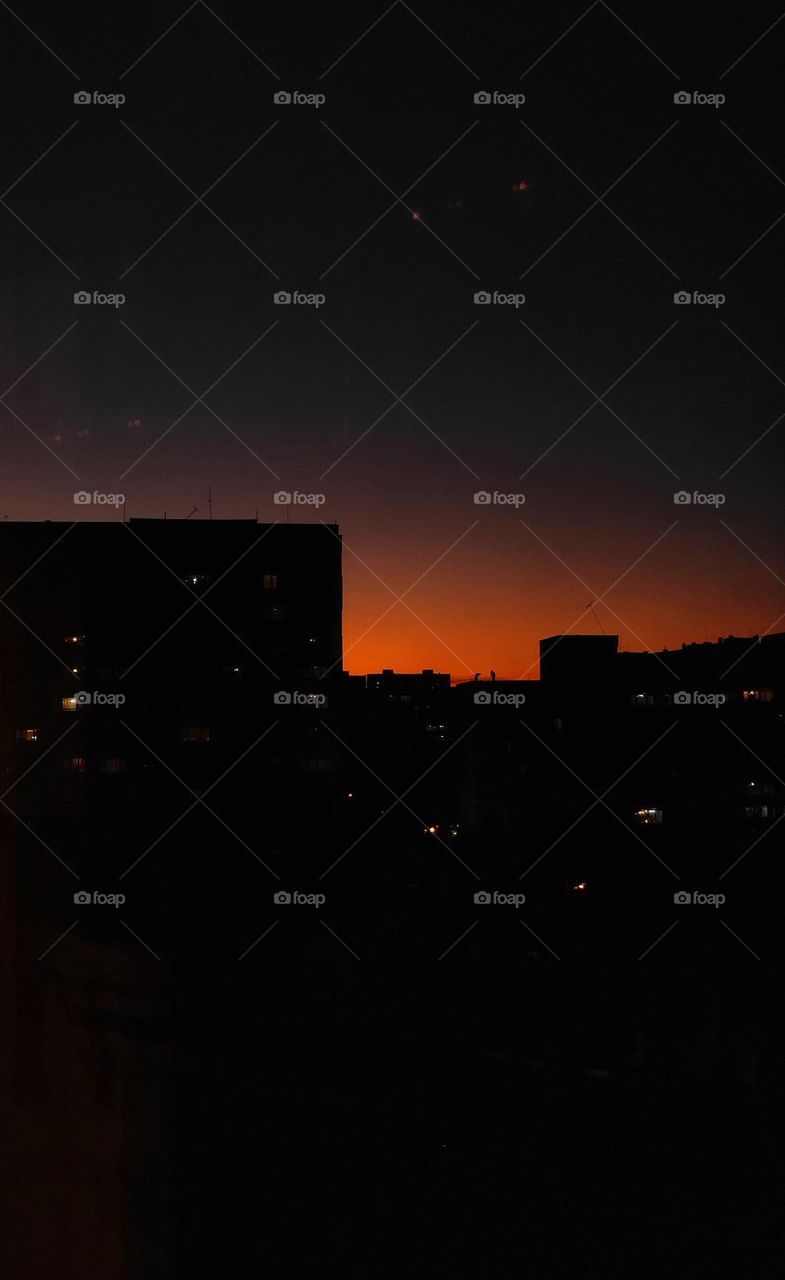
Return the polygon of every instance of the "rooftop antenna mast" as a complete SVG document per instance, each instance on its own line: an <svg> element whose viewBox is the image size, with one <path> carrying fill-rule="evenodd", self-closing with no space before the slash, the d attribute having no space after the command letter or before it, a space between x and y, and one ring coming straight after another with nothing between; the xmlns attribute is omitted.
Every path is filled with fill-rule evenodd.
<svg viewBox="0 0 785 1280"><path fill-rule="evenodd" d="M591 611L594 618L602 634L605 635L604 629L598 617L594 608L594 603L595 602L591 601L587 604L586 609Z"/></svg>
<svg viewBox="0 0 785 1280"><path fill-rule="evenodd" d="M212 521L212 487L210 484L208 487L208 519Z"/></svg>

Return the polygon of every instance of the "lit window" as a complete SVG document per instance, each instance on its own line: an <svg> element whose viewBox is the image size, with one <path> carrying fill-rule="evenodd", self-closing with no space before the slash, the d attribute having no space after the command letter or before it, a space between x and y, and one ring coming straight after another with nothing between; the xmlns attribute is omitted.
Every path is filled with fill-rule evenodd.
<svg viewBox="0 0 785 1280"><path fill-rule="evenodd" d="M241 678L242 674L242 667L238 665L226 665L222 667L222 674L228 679L232 679L237 680Z"/></svg>
<svg viewBox="0 0 785 1280"><path fill-rule="evenodd" d="M76 695L70 695L62 698L62 710L75 711L78 705Z"/></svg>
<svg viewBox="0 0 785 1280"><path fill-rule="evenodd" d="M16 741L35 742L38 740L38 728L25 728L16 730Z"/></svg>
<svg viewBox="0 0 785 1280"><path fill-rule="evenodd" d="M265 590L273 590L278 588L278 576L274 574L265 574L263 577L263 586Z"/></svg>
<svg viewBox="0 0 785 1280"><path fill-rule="evenodd" d="M772 689L751 689L749 690L743 690L742 695L744 702L768 702L773 700L774 694Z"/></svg>
<svg viewBox="0 0 785 1280"><path fill-rule="evenodd" d="M209 727L186 727L181 729L180 734L180 742L191 742L202 743L209 742L210 738L210 732Z"/></svg>
<svg viewBox="0 0 785 1280"><path fill-rule="evenodd" d="M64 768L69 772L83 774L86 770L86 758L79 756L66 758L64 761Z"/></svg>
<svg viewBox="0 0 785 1280"><path fill-rule="evenodd" d="M82 634L75 634L71 635L64 636L64 643L70 646L74 646L83 647L85 642L85 636Z"/></svg>
<svg viewBox="0 0 785 1280"><path fill-rule="evenodd" d="M636 809L634 816L637 822L643 825L661 824L663 820L663 813L661 809L655 808Z"/></svg>
<svg viewBox="0 0 785 1280"><path fill-rule="evenodd" d="M633 706L649 706L653 705L654 701L653 695L645 693L641 693L633 695L632 702Z"/></svg>
<svg viewBox="0 0 785 1280"><path fill-rule="evenodd" d="M118 775L126 772L127 762L124 758L106 758L100 761L100 766L101 770L104 774L111 775Z"/></svg>

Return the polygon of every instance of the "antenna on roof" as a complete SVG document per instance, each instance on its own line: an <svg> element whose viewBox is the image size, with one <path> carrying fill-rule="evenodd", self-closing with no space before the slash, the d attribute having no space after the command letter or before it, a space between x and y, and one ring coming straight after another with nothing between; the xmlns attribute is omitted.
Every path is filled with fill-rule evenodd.
<svg viewBox="0 0 785 1280"><path fill-rule="evenodd" d="M199 508L195 505L189 513L185 518L186 520L190 518L193 514L199 511Z"/></svg>
<svg viewBox="0 0 785 1280"><path fill-rule="evenodd" d="M595 602L591 601L587 604L586 609L591 611L600 630L603 635L605 635L604 629L594 609L594 603Z"/></svg>
<svg viewBox="0 0 785 1280"><path fill-rule="evenodd" d="M212 518L212 488L210 484L208 487L208 513L209 511L208 519L211 520Z"/></svg>

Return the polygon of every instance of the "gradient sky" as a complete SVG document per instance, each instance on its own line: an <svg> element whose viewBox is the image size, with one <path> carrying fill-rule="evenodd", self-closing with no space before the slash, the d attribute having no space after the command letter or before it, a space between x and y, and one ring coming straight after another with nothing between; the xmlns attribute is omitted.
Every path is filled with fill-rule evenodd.
<svg viewBox="0 0 785 1280"><path fill-rule="evenodd" d="M779 16L774 4L723 15L722 31L687 10L669 18L636 4L592 7L567 3L514 14L500 3L458 15L450 4L396 5L360 40L385 7L290 5L272 14L235 3L217 7L143 4L113 15L82 4L57 13L31 2L21 22L0 11L10 74L4 86L3 188L0 308L2 511L8 519L102 518L105 509L74 507L74 489L126 493L128 515L204 516L211 483L214 516L280 518L276 489L324 494L324 505L290 517L338 521L345 539L345 642L348 670L437 668L461 678L494 667L500 676L535 675L538 638L567 629L597 630L586 604L615 584L596 615L631 650L781 628L784 369L780 343L782 216L781 75L785 23L750 48ZM75 289L125 293L123 308L74 306ZM673 305L678 288L726 294L723 307ZM321 308L274 305L278 288L326 295ZM725 494L721 508L674 505L678 489ZM322 108L274 104L277 89L326 94ZM522 307L474 305L478 289L526 294ZM676 90L726 93L723 107L673 104ZM126 93L123 107L73 104L77 90ZM525 494L522 507L474 504L476 490ZM527 94L524 106L474 104L477 90ZM201 204L187 208L234 164Z"/></svg>

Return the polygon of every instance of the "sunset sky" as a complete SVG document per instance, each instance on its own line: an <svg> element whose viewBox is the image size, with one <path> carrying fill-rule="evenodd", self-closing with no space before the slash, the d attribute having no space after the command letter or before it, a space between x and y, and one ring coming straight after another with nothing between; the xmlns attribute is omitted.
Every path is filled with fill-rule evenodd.
<svg viewBox="0 0 785 1280"><path fill-rule="evenodd" d="M731 65L742 48L743 15L730 15L721 38L690 13L648 32L646 10L567 5L528 14L525 43L501 3L458 14L451 5L395 6L361 39L375 16L360 4L335 11L298 5L276 16L275 34L239 6L216 17L205 7L135 5L120 34L111 15L94 14L91 49L76 44L68 15L31 2L24 20L46 34L46 48L7 12L0 19L11 74L3 87L4 131L0 304L2 515L10 520L107 518L107 507L74 505L75 490L126 494L128 515L206 518L209 484L215 517L287 518L276 490L323 495L323 504L288 508L291 519L337 521L344 537L346 669L440 669L459 679L494 668L501 677L535 676L538 639L564 630L597 631L589 600L603 628L632 650L782 629L785 600L781 551L785 369L780 345L783 162L779 137L782 31ZM125 295L123 305L74 305L80 289ZM275 305L279 289L325 295L322 305ZM673 103L676 91L726 94L722 106ZM725 295L721 305L675 305L677 290ZM75 92L124 93L123 105L74 104ZM325 94L321 106L274 103L278 91ZM524 105L474 103L477 91L526 94ZM475 304L478 290L526 296L522 305ZM522 504L475 504L475 491L525 495ZM722 504L674 504L678 490L723 496ZM760 30L776 20L776 7L761 5Z"/></svg>

